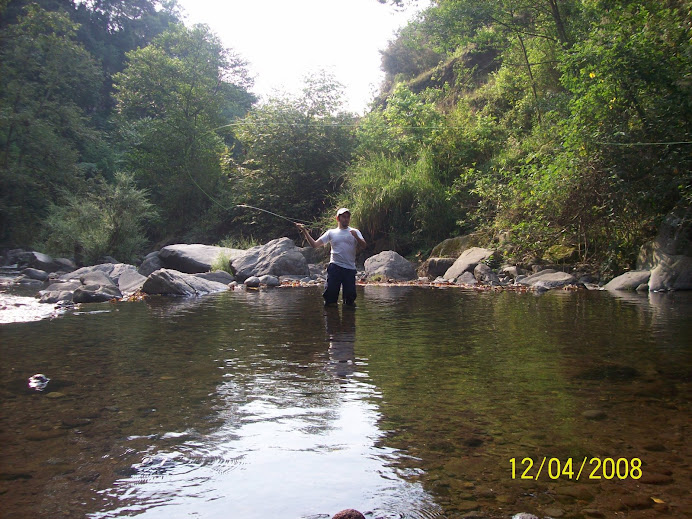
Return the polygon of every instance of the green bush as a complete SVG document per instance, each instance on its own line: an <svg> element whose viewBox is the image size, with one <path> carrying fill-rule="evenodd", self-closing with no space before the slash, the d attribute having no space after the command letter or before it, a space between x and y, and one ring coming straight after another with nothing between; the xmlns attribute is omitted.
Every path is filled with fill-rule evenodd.
<svg viewBox="0 0 692 519"><path fill-rule="evenodd" d="M87 193L63 193L63 203L59 205L52 205L40 240L36 247L56 255L75 256L76 261L87 264L96 262L105 255L111 255L122 261L132 261L143 248L147 241L144 231L144 223L157 217L152 205L148 200L146 191L135 188L133 177L125 173L116 173L114 184L109 184L100 179Z"/></svg>

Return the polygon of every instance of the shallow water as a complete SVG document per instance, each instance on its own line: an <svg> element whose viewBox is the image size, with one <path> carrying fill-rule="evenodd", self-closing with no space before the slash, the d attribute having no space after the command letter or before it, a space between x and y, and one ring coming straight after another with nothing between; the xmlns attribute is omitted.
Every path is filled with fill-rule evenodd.
<svg viewBox="0 0 692 519"><path fill-rule="evenodd" d="M227 293L196 299L151 298L147 302L87 305L54 319L0 325L0 455L0 493L6 517L158 517L327 518L343 508L357 508L373 518L507 517L521 511L556 517L642 517L692 517L690 414L692 390L692 294L614 295L602 292L549 292L543 295L407 287L359 286L359 309L322 309L319 289L293 288ZM28 388L27 379L40 372L51 379L43 392ZM594 471L608 457L615 461ZM542 458L548 461L535 480ZM586 457L580 481L575 476ZM574 471L564 470L571 458Z"/></svg>

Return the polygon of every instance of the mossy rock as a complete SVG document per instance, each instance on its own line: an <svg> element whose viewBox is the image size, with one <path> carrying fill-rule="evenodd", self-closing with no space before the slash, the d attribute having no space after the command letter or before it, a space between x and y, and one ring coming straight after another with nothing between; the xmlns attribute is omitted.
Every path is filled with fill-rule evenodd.
<svg viewBox="0 0 692 519"><path fill-rule="evenodd" d="M481 246L481 241L479 236L475 234L471 234L463 236L447 239L442 242L433 248L430 257L441 258L457 258L466 250L473 247L477 247Z"/></svg>
<svg viewBox="0 0 692 519"><path fill-rule="evenodd" d="M555 263L564 263L574 261L578 259L578 252L576 248L568 245L553 245L546 250L543 255L543 259Z"/></svg>

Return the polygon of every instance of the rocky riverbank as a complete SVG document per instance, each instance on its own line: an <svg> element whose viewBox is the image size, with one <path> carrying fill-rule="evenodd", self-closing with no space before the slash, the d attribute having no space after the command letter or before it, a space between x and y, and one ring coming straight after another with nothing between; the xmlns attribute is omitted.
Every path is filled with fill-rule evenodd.
<svg viewBox="0 0 692 519"><path fill-rule="evenodd" d="M6 284L23 287L25 291L35 290L35 297L42 303L60 306L83 303L101 302L158 295L191 297L240 288L322 285L326 277L326 249L301 248L288 238L280 238L247 250L235 249L198 244L180 244L167 246L146 256L139 266L121 263L109 257L102 264L78 268L71 259L51 257L37 251L9 250L0 260ZM469 246L471 242L463 237L444 241L432 252L442 255L430 257L420 265L415 265L393 251L384 251L367 258L357 276L359 283L380 284L410 284L428 286L473 288L479 290L529 290L539 292L556 289L592 289L651 291L692 290L692 260L686 243L663 232L656 240L642 247L636 270L625 273L607 282L576 266L542 262L524 265L502 263L500 251L489 248ZM230 272L214 269L221 264Z"/></svg>

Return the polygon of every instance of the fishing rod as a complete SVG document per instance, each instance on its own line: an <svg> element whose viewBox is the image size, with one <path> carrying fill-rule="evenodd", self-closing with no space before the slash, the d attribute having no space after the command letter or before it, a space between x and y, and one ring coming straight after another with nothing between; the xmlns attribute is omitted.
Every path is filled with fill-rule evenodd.
<svg viewBox="0 0 692 519"><path fill-rule="evenodd" d="M235 207L239 207L252 209L266 213L293 223L302 223L311 224L313 223L308 221L297 219L289 218L275 213L258 207L252 206L248 204L239 204Z"/></svg>

